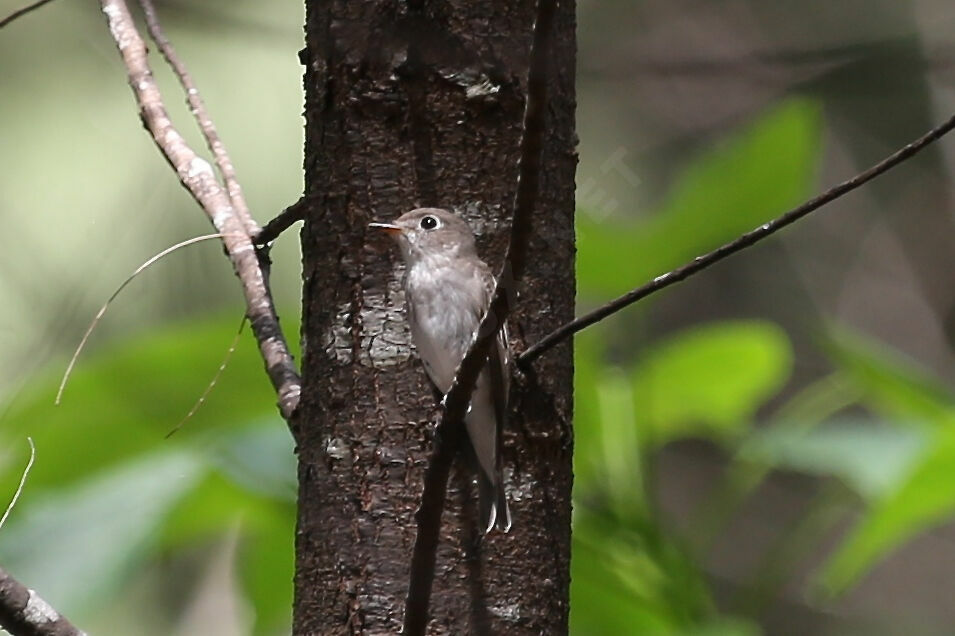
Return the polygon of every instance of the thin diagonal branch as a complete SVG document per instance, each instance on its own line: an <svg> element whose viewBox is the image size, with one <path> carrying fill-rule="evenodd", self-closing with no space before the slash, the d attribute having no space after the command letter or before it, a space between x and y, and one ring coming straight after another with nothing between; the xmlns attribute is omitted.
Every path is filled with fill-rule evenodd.
<svg viewBox="0 0 955 636"><path fill-rule="evenodd" d="M15 20L35 10L52 1L53 0L39 0L14 11L0 20L0 28L4 27Z"/></svg>
<svg viewBox="0 0 955 636"><path fill-rule="evenodd" d="M45 601L33 590L28 588L16 580L2 568L0 568L0 626L14 636L86 636L84 632L77 628L66 618Z"/></svg>
<svg viewBox="0 0 955 636"><path fill-rule="evenodd" d="M403 634L413 636L424 634L428 622L431 591L434 577L436 553L450 467L463 441L463 421L470 398L497 334L505 323L515 296L513 287L524 272L528 242L533 228L533 215L538 198L542 145L547 96L548 59L557 0L538 0L529 64L527 92L519 156L517 189L514 200L510 239L504 261L490 305L457 371L455 381L443 400L444 411L435 433L435 447L426 472L421 505L416 515L417 533L412 557L409 589L406 601Z"/></svg>
<svg viewBox="0 0 955 636"><path fill-rule="evenodd" d="M234 166L228 153L207 110L199 92L187 69L176 53L174 48L162 31L157 12L151 0L139 0L150 36L156 44L164 58L173 70L186 94L187 102L202 132L208 147L212 153L229 195L235 212L245 227L248 234L253 237L259 233L260 229L252 217L236 175Z"/></svg>
<svg viewBox="0 0 955 636"><path fill-rule="evenodd" d="M600 307L560 327L523 352L517 359L518 366L526 367L542 354L576 333L646 297L679 282L744 249L766 238L829 203L858 188L916 155L928 146L955 129L955 114L946 121L864 171L809 200L797 207L706 254L697 257L682 266L670 271Z"/></svg>
<svg viewBox="0 0 955 636"><path fill-rule="evenodd" d="M249 319L269 376L278 396L278 404L283 417L290 419L301 395L301 380L289 351L277 317L269 288L247 229L238 216L227 193L218 182L210 164L196 154L174 127L164 106L161 95L148 63L146 48L124 0L101 0L102 9L127 71L128 79L138 104L142 121L158 147L177 174L183 185L200 205L222 237L222 242L242 286Z"/></svg>
<svg viewBox="0 0 955 636"><path fill-rule="evenodd" d="M168 439L177 432L197 413L213 390L227 367L240 341L247 318L243 316L235 335L223 359L217 369L212 379L192 407L182 419L178 422L176 426L164 436Z"/></svg>
<svg viewBox="0 0 955 636"><path fill-rule="evenodd" d="M0 529L2 529L14 508L25 486L26 482L35 460L36 452L35 445L31 437L27 437L30 448L30 457L22 473L17 487L4 513L0 518Z"/></svg>
<svg viewBox="0 0 955 636"><path fill-rule="evenodd" d="M100 308L87 328L72 356L63 375L53 404L60 406L63 395L77 361L97 326L113 302L119 295L137 276L157 262L172 253L180 249L200 242L223 238L223 234L215 233L191 238L175 244L161 251L148 259L135 270L117 287Z"/></svg>

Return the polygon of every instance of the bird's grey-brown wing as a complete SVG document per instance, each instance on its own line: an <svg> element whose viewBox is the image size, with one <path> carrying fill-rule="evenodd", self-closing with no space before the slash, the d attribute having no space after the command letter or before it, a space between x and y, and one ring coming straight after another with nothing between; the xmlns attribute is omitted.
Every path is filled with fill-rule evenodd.
<svg viewBox="0 0 955 636"><path fill-rule="evenodd" d="M489 366L492 388L495 404L499 409L498 418L499 424L503 425L506 413L510 380L509 368L510 362L510 356L507 327L506 323L501 325L497 333L496 341L489 354ZM485 308L489 306L494 292L495 280L489 269L485 266L482 272L482 276L484 284L485 298L483 305Z"/></svg>
<svg viewBox="0 0 955 636"><path fill-rule="evenodd" d="M494 432L494 461L493 492L482 493L482 499L493 501L496 509L496 526L505 532L509 530L511 523L509 507L507 503L503 479L503 430L506 421L510 375L509 370L509 353L506 323L501 325L494 343L490 350L486 368L495 415ZM494 291L494 279L489 270L485 269L485 287L487 298L485 306L489 304ZM491 502L485 501L485 506Z"/></svg>

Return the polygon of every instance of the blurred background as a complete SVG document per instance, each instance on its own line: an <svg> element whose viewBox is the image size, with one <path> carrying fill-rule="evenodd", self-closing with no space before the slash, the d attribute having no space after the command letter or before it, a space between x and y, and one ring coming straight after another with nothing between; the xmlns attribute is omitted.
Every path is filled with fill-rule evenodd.
<svg viewBox="0 0 955 636"><path fill-rule="evenodd" d="M572 607L573 634L955 634L955 360L954 137L764 243L583 333L576 342L576 464ZM97 330L57 409L52 398L70 355L99 306L130 272L158 250L211 230L141 129L117 56L94 4L59 1L0 30L0 210L5 236L0 257L0 507L4 508L36 443L36 461L19 503L0 533L0 563L92 634L280 634L289 632L295 483L292 442L278 415L250 335L242 335L231 363L198 413L172 438L164 439L200 397L233 340L244 309L228 263L212 242L185 248L147 271L124 291ZM579 308L585 311L771 218L880 159L955 112L955 6L943 0L647 0L611 3L579 1ZM234 161L255 217L263 222L297 199L302 189L301 4L230 0L156 2L168 34L191 70ZM293 232L273 251L275 295L288 334L298 332L299 256ZM152 62L177 125L199 146L176 84L157 57ZM0 17L22 2L0 0Z"/></svg>

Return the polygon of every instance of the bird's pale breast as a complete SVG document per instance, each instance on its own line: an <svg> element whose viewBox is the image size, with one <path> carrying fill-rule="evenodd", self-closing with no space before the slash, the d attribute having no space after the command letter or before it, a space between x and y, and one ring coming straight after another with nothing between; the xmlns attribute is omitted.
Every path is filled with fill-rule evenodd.
<svg viewBox="0 0 955 636"><path fill-rule="evenodd" d="M450 265L432 260L420 260L406 271L405 288L408 303L410 327L419 355L424 362L427 372L439 390L446 393L453 381L456 369L467 348L484 312L484 288L478 272L455 272Z"/></svg>

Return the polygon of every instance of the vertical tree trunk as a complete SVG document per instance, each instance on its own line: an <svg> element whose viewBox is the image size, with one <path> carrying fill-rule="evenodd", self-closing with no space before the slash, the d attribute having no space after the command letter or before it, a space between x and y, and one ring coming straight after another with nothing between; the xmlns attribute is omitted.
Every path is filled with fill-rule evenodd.
<svg viewBox="0 0 955 636"><path fill-rule="evenodd" d="M397 251L365 228L371 220L389 220L417 206L447 207L463 215L475 229L482 255L496 271L502 260L516 180L517 155L535 3L531 0L365 0L307 1L305 65L306 123L305 167L307 216L302 236L304 267L304 391L296 426L300 480L294 629L296 634L399 633L418 504L437 410L435 395L414 352L406 322ZM566 343L537 363L535 372L517 382L506 440L505 472L515 525L510 535L493 534L479 545L474 496L467 469L459 468L452 478L442 532L432 604L431 633L559 634L567 631L570 542L572 350ZM574 123L575 3L561 2L554 34L542 190L528 268L511 325L512 339L522 348L574 315L574 174L576 163Z"/></svg>

